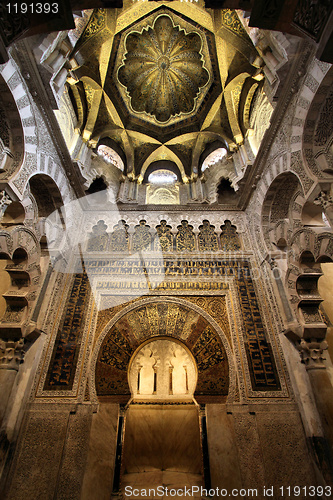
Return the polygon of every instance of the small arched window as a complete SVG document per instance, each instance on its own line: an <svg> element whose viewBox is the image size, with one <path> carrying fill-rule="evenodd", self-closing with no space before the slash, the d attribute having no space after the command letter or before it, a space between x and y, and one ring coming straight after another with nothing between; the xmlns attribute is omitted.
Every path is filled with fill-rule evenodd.
<svg viewBox="0 0 333 500"><path fill-rule="evenodd" d="M208 168L212 166L221 160L226 156L227 152L225 148L217 148L207 156L203 162L201 167L201 171L203 172Z"/></svg>
<svg viewBox="0 0 333 500"><path fill-rule="evenodd" d="M175 173L168 170L163 169L159 169L152 172L148 177L148 183L156 185L171 185L176 183L177 181L177 176Z"/></svg>
<svg viewBox="0 0 333 500"><path fill-rule="evenodd" d="M97 150L97 154L106 162L113 165L117 168L123 172L124 170L124 165L123 161L117 152L107 145L102 144L98 146Z"/></svg>

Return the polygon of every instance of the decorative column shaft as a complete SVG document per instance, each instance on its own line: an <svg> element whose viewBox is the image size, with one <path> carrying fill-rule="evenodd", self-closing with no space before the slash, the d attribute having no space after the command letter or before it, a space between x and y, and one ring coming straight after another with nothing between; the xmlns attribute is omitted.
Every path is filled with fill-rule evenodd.
<svg viewBox="0 0 333 500"><path fill-rule="evenodd" d="M114 472L113 485L112 498L117 497L121 495L120 489L121 485L121 476L122 456L124 436L125 424L125 410L123 406L124 405L120 405L119 411L118 422L118 429L117 436L116 451Z"/></svg>
<svg viewBox="0 0 333 500"><path fill-rule="evenodd" d="M206 414L206 410L205 405L200 405L199 415L200 421L200 427L201 441L203 460L204 484L206 490L209 491L211 488L211 483L210 466L209 457L208 438L207 431Z"/></svg>

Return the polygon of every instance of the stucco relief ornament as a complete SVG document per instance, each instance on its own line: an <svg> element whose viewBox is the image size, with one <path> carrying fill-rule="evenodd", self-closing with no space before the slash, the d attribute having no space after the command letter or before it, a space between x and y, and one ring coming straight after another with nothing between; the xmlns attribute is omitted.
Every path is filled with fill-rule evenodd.
<svg viewBox="0 0 333 500"><path fill-rule="evenodd" d="M4 190L0 192L0 221L3 216L7 208L12 202L12 201L5 191Z"/></svg>
<svg viewBox="0 0 333 500"><path fill-rule="evenodd" d="M314 204L319 205L321 206L323 210L325 210L333 206L333 197L323 191L321 191L317 198L314 200Z"/></svg>
<svg viewBox="0 0 333 500"><path fill-rule="evenodd" d="M0 339L0 369L18 370L20 365L23 361L24 353L23 349L24 345L24 338L17 341L6 340L6 341Z"/></svg>
<svg viewBox="0 0 333 500"><path fill-rule="evenodd" d="M307 370L311 369L315 369L326 368L323 362L325 359L323 356L323 351L327 349L328 345L326 341L319 342L315 340L313 341L307 341L302 339L298 347L301 356L301 360L306 366Z"/></svg>
<svg viewBox="0 0 333 500"><path fill-rule="evenodd" d="M155 21L153 27L145 28L142 33L132 32L126 37L126 54L123 65L119 68L118 75L119 82L126 88L131 100L131 105L134 111L147 113L154 116L158 122L167 122L171 117L184 113L191 113L194 109L199 90L209 82L209 73L204 67L203 59L201 53L202 41L199 35L193 32L186 34L186 32L178 26L174 26L173 22L169 16L161 15Z"/></svg>

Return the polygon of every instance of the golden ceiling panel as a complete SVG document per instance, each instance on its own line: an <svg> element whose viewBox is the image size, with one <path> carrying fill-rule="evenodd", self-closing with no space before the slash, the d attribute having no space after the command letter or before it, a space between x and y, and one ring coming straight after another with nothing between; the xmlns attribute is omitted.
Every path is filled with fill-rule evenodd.
<svg viewBox="0 0 333 500"><path fill-rule="evenodd" d="M258 54L244 27L237 14L237 11L228 9L221 9L215 11L215 17L216 33L243 55L247 59L254 59Z"/></svg>
<svg viewBox="0 0 333 500"><path fill-rule="evenodd" d="M199 131L201 123L217 96L222 91L213 33L169 7L160 6L117 34L115 38L104 89L107 94L120 109L120 115L126 129L139 131L144 129L146 134L160 139L162 127L165 141L178 135L177 131L181 126L184 132Z"/></svg>
<svg viewBox="0 0 333 500"><path fill-rule="evenodd" d="M251 75L258 70L251 65L256 51L235 11L221 10L213 14L204 11L200 5L173 3L171 8L170 4L146 2L144 6L136 4L122 11L111 9L96 9L73 54L73 61L78 65L70 72L73 82L81 82L87 109L85 118L80 120L80 130L84 139L97 144L99 137L113 136L116 129L126 130L131 136L131 156L135 157L137 171L144 166L156 148L145 144L170 144L168 155L175 156L177 161L183 162L187 176L205 142L194 147L194 143L186 141L187 136L194 134L193 140L205 130L226 138L231 148L242 138L238 121L240 115L242 124L249 122L243 112L245 93L242 88L240 75ZM177 145L171 144L169 140L176 140ZM246 102L249 109L250 102Z"/></svg>
<svg viewBox="0 0 333 500"><path fill-rule="evenodd" d="M202 30L194 26L169 9L158 9L150 15L122 33L112 75L123 101L133 114L157 126L170 125L194 114L203 102L213 80L211 59L205 34Z"/></svg>
<svg viewBox="0 0 333 500"><path fill-rule="evenodd" d="M159 122L166 123L171 117L190 113L195 109L198 93L209 83L209 73L204 67L204 63L201 51L202 47L202 39L196 32L187 33L179 25L175 26L171 18L167 15L161 15L154 20L154 24L140 33L133 31L126 38L125 45L127 50L123 64L118 71L119 82L126 88L131 100L132 109L137 112L144 112L154 117Z"/></svg>
<svg viewBox="0 0 333 500"><path fill-rule="evenodd" d="M247 38L247 34L242 24L237 15L236 11L228 9L222 9L221 12L222 19L222 23L229 29L241 36L243 37L243 36Z"/></svg>
<svg viewBox="0 0 333 500"><path fill-rule="evenodd" d="M100 31L105 27L106 19L106 13L105 9L101 8L97 9L95 9L91 18L82 36L81 42L82 41L83 42L90 38L92 36L96 34Z"/></svg>

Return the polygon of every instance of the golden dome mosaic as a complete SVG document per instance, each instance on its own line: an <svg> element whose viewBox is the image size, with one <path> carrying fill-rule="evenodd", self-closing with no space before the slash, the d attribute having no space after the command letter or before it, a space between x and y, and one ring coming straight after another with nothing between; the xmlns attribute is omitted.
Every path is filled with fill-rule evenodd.
<svg viewBox="0 0 333 500"><path fill-rule="evenodd" d="M207 86L209 79L209 71L205 68L202 50L203 42L199 34L195 32L187 32L173 21L168 15L163 14L154 19L153 25L143 28L141 32L133 31L128 34L125 40L125 54L123 62L118 71L118 80L126 89L133 111L153 116L159 123L166 123L172 117L190 113L195 109L197 102L197 97L203 87Z"/></svg>

